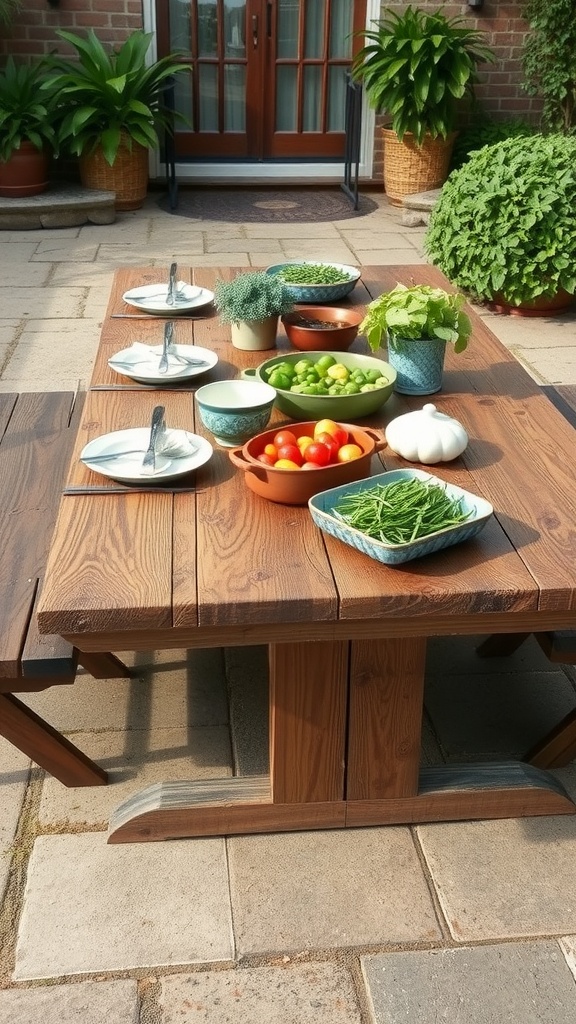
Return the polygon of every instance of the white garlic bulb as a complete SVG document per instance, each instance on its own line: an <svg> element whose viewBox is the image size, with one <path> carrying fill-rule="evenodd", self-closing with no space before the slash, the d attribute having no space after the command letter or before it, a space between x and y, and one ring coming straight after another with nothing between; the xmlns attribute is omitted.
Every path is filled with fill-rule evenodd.
<svg viewBox="0 0 576 1024"><path fill-rule="evenodd" d="M392 450L407 460L427 464L449 461L460 455L468 445L468 436L460 421L438 411L434 404L428 403L421 410L405 414L396 418L389 423L385 431L386 441Z"/></svg>

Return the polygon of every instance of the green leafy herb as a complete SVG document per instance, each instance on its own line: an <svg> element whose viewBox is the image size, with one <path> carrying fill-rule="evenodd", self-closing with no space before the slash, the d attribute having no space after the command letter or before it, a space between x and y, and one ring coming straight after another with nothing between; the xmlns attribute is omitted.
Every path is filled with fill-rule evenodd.
<svg viewBox="0 0 576 1024"><path fill-rule="evenodd" d="M432 484L415 478L379 485L342 497L334 508L334 514L348 525L373 538L385 543L400 544L407 543L465 521L471 517L472 511L465 512L462 507L463 499L453 499L448 496L444 487L438 484Z"/></svg>
<svg viewBox="0 0 576 1024"><path fill-rule="evenodd" d="M439 339L453 344L456 352L464 351L471 332L471 322L463 310L465 300L462 295L423 285L407 287L399 283L392 291L384 293L368 304L365 316L359 327L359 334L365 334L372 350L377 350L381 345L383 336L387 336L392 347L402 348L406 339L432 340Z"/></svg>

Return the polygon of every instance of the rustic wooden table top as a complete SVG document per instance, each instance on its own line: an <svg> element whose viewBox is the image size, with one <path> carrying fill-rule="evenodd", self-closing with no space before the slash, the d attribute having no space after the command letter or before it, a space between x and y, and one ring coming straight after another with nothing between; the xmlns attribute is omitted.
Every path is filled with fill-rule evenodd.
<svg viewBox="0 0 576 1024"><path fill-rule="evenodd" d="M575 575L576 545L576 481L573 470L574 431L473 310L473 334L467 351L458 355L448 351L443 389L431 399L443 411L464 423L471 441L460 459L432 468L436 474L488 499L496 509L492 521L476 539L399 567L387 567L320 532L306 508L273 504L252 493L224 450L216 445L212 459L195 473L196 493L169 494L75 495L62 498L40 606L40 630L68 636L82 650L107 650L265 642L298 636L302 639L342 636L403 635L545 628L576 623ZM132 316L121 295L128 287L165 280L164 268L128 268L117 270L99 348L68 476L69 486L107 482L77 461L86 442L109 431L148 424L160 390L114 390L114 385L131 383L108 368L108 357L136 340L159 343L164 320ZM235 376L274 354L241 352L230 345L228 329L209 306L201 319L177 318L176 341L212 348L219 355L219 363L200 382ZM360 307L398 282L448 284L434 267L366 267L349 303ZM161 391L168 426L186 428L213 440L196 415L192 386ZM378 414L363 422L383 430L390 418L422 405L423 399L394 395ZM178 275L213 290L215 279L233 277L237 269L214 268L183 272ZM373 473L407 464L387 449L373 459ZM357 338L352 350L368 352L365 340ZM290 348L282 333L277 346ZM275 422L286 420L276 411Z"/></svg>

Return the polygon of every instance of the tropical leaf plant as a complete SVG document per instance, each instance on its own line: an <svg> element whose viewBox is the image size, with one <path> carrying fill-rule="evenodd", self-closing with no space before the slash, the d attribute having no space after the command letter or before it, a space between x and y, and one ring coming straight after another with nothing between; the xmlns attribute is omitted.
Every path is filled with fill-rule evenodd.
<svg viewBox="0 0 576 1024"><path fill-rule="evenodd" d="M537 135L511 138L476 151L464 165L450 175L432 212L424 243L427 257L440 268L451 282L482 301L499 296L508 304L519 306L543 297L553 297L563 290L570 294L576 293L576 232L574 226L574 212L576 208L576 135Z"/></svg>
<svg viewBox="0 0 576 1024"><path fill-rule="evenodd" d="M472 96L477 77L477 64L495 59L493 53L485 43L482 33L465 25L459 17L447 18L439 10L431 14L409 5L404 12L387 11L384 17L374 23L376 27L363 32L366 42L353 61L352 68L353 77L364 84L368 101L378 113L387 113L391 119L391 126L401 141L407 132L412 134L419 146L427 133L434 138L447 138L456 128L458 104L466 95Z"/></svg>
<svg viewBox="0 0 576 1024"><path fill-rule="evenodd" d="M31 64L17 64L10 55L0 75L0 161L7 162L23 141L30 141L39 151L47 146L56 154L58 147L58 127L59 115L57 89L41 89L45 73L45 65L42 60Z"/></svg>
<svg viewBox="0 0 576 1024"><path fill-rule="evenodd" d="M66 142L71 153L79 156L93 151L100 145L108 163L113 166L123 136L130 148L134 141L147 148L154 148L159 144L158 133L160 129L170 130L173 115L164 104L165 89L171 77L189 69L172 54L148 65L146 59L153 36L140 30L133 32L116 52L108 53L92 29L87 32L86 39L61 29L57 34L76 50L78 61L58 56L50 58L53 71L46 87L58 89L69 109L62 123L62 143Z"/></svg>

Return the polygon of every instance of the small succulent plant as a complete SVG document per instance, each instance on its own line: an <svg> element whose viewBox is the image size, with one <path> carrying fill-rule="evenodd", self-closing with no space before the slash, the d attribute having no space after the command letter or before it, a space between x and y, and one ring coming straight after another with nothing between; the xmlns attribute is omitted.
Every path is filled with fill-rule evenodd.
<svg viewBox="0 0 576 1024"><path fill-rule="evenodd" d="M217 281L215 288L215 304L223 323L238 323L242 321L256 321L265 319L270 316L287 314L293 307L293 301L289 289L274 275L269 275L261 270L237 275L232 281Z"/></svg>

